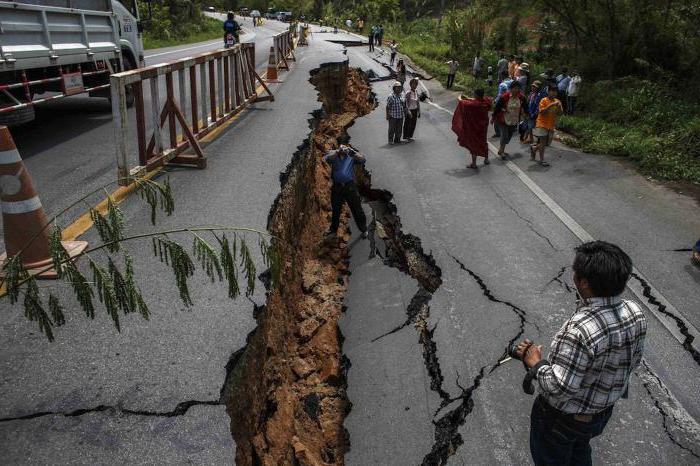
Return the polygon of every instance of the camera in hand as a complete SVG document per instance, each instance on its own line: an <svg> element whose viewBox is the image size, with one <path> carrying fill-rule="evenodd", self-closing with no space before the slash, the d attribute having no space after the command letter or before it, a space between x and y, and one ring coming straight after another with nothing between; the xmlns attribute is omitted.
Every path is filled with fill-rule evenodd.
<svg viewBox="0 0 700 466"><path fill-rule="evenodd" d="M523 361L523 366L525 367L526 373L522 383L522 388L525 393L530 395L534 394L535 389L533 384L534 374L531 374L528 367L525 364L521 357L517 353L517 344L513 342L507 349L507 353L511 358Z"/></svg>

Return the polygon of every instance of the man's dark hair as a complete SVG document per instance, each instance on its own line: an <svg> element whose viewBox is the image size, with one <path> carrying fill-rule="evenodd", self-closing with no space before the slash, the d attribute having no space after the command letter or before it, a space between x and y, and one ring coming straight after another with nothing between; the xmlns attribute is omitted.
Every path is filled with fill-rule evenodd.
<svg viewBox="0 0 700 466"><path fill-rule="evenodd" d="M508 85L509 89L518 88L522 87L521 86L519 81L515 80L514 80Z"/></svg>
<svg viewBox="0 0 700 466"><path fill-rule="evenodd" d="M478 98L483 98L484 96L484 90L483 88L479 88L474 90L474 96Z"/></svg>
<svg viewBox="0 0 700 466"><path fill-rule="evenodd" d="M514 54L510 54L509 57L510 59L514 59L515 57L515 55Z"/></svg>
<svg viewBox="0 0 700 466"><path fill-rule="evenodd" d="M562 74L566 74L568 72L568 68L567 67L563 67L562 70Z"/></svg>
<svg viewBox="0 0 700 466"><path fill-rule="evenodd" d="M585 278L595 297L609 297L621 295L632 272L632 262L629 256L617 246L603 241L593 241L582 244L575 249L576 253L573 265L573 269L579 279Z"/></svg>

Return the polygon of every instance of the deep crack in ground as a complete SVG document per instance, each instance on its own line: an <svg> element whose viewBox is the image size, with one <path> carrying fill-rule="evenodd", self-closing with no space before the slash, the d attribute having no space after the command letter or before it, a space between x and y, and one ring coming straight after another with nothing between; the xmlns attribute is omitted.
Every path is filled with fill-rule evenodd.
<svg viewBox="0 0 700 466"><path fill-rule="evenodd" d="M646 298L650 304L656 307L658 311L672 319L675 322L678 329L684 338L682 346L692 357L697 364L700 365L700 352L693 346L694 336L690 334L689 330L685 322L673 313L668 310L666 306L659 301L652 293L650 285L645 280L635 273L632 273L632 277L638 281L642 287L644 297Z"/></svg>
<svg viewBox="0 0 700 466"><path fill-rule="evenodd" d="M656 384L659 389L663 391L666 397L670 400L672 396L660 379L651 369L643 359L642 365L649 377L641 376L638 370L637 375L640 379L645 390L651 399L656 409L659 413L662 419L662 426L667 436L672 443L683 450L686 451L694 457L700 459L700 455L690 448L682 444L673 434L671 430L670 422L673 422L678 429L682 431L685 430L676 417L669 413L660 400L654 394L652 388L652 383Z"/></svg>

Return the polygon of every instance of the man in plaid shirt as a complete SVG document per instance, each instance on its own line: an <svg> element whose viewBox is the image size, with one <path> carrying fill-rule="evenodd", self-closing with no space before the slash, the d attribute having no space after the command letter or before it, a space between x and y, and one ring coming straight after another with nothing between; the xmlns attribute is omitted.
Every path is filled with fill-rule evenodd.
<svg viewBox="0 0 700 466"><path fill-rule="evenodd" d="M611 416L614 403L620 398L626 398L630 374L640 364L647 327L646 318L636 303L622 299L621 295L632 272L632 260L617 246L601 241L594 241L578 246L573 266L574 282L581 300L576 311L557 333L551 345L549 359L541 359L541 346L537 346L527 339L518 345L517 353L529 369L529 375L537 380L540 392L532 408L530 442L531 454L536 465L592 465L590 439L601 434Z"/></svg>
<svg viewBox="0 0 700 466"><path fill-rule="evenodd" d="M397 80L392 87L392 94L387 98L386 111L386 118L389 124L388 133L389 144L392 145L401 142L403 123L404 118L407 112L405 101L402 95L403 85Z"/></svg>

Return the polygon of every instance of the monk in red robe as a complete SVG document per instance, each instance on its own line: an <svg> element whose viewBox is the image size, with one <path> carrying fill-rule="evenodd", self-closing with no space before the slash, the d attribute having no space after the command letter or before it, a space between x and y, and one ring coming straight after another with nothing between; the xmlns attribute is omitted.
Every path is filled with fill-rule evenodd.
<svg viewBox="0 0 700 466"><path fill-rule="evenodd" d="M476 163L477 156L484 157L484 164L489 165L488 155L487 134L489 122L489 112L493 103L490 98L484 98L484 93L483 89L477 89L474 93L474 98L468 98L461 96L453 116L452 125L452 129L457 135L459 145L468 149L471 154L472 163L467 168L477 169Z"/></svg>

